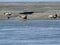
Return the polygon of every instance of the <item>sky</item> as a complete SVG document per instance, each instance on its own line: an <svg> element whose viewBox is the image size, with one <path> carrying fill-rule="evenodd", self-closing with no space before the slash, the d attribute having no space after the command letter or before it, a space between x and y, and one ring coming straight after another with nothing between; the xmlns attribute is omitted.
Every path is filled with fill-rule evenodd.
<svg viewBox="0 0 60 45"><path fill-rule="evenodd" d="M0 0L0 2L42 2L40 1L44 2L42 1L47 2L45 1L49 2L47 1L51 2L49 1L53 2L51 1L55 2L58 1L59 3L60 0Z"/></svg>

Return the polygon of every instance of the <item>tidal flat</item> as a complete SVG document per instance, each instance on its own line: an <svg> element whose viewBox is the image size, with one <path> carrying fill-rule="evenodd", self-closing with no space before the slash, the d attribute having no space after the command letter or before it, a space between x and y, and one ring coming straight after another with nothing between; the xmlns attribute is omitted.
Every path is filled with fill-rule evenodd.
<svg viewBox="0 0 60 45"><path fill-rule="evenodd" d="M9 16L9 19L16 20L22 20L24 18L19 17L25 15L25 14L19 14L19 13L26 12L31 12L31 11L35 13L31 14L27 14L26 13L27 17L27 20L60 20L60 2L14 2L16 3L12 2L0 2L0 19L3 20L8 19ZM55 15L56 13L58 17L56 19L52 19L48 16L51 15ZM4 13L11 13L10 17L9 15L4 15Z"/></svg>

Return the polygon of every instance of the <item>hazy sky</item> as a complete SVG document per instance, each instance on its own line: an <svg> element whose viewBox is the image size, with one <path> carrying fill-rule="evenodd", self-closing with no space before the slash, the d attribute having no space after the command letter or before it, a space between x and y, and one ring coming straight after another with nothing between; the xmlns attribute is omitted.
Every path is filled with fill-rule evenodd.
<svg viewBox="0 0 60 45"><path fill-rule="evenodd" d="M60 0L0 0L0 2L35 2L46 1L56 1L54 2L58 1L59 3Z"/></svg>

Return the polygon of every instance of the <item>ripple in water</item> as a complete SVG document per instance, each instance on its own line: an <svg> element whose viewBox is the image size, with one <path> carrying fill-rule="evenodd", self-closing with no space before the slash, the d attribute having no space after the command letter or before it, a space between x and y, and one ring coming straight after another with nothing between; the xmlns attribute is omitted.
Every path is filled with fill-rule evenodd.
<svg viewBox="0 0 60 45"><path fill-rule="evenodd" d="M4 21L0 21L0 44L3 45L48 45L46 44L51 45L59 45L60 43L60 21L58 20L49 20L51 21L47 20L43 21L45 20L29 20L25 21L13 20L2 20Z"/></svg>

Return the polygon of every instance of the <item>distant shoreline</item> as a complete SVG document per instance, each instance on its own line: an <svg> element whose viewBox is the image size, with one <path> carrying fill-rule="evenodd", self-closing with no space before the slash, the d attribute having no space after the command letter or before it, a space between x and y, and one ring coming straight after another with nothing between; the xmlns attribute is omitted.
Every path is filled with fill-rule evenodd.
<svg viewBox="0 0 60 45"><path fill-rule="evenodd" d="M26 6L31 5L50 5L54 6L55 4L55 6L60 5L60 2L0 2L0 6L15 6L26 5Z"/></svg>

